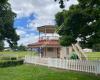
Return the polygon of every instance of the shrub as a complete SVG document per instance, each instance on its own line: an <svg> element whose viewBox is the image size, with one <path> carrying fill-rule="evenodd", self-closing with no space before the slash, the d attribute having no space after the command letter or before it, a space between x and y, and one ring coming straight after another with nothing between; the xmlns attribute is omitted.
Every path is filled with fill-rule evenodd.
<svg viewBox="0 0 100 80"><path fill-rule="evenodd" d="M15 56L8 56L2 55L4 56L0 56L0 60L17 60L17 57Z"/></svg>
<svg viewBox="0 0 100 80"><path fill-rule="evenodd" d="M73 52L70 57L70 59L79 59L78 55L74 52Z"/></svg>
<svg viewBox="0 0 100 80"><path fill-rule="evenodd" d="M15 57L11 57L11 60L17 60L17 58Z"/></svg>
<svg viewBox="0 0 100 80"><path fill-rule="evenodd" d="M2 56L4 57L0 57L0 60L10 60L10 57L8 57Z"/></svg>
<svg viewBox="0 0 100 80"><path fill-rule="evenodd" d="M1 60L0 63L0 67L6 67L19 65L23 64L23 60Z"/></svg>

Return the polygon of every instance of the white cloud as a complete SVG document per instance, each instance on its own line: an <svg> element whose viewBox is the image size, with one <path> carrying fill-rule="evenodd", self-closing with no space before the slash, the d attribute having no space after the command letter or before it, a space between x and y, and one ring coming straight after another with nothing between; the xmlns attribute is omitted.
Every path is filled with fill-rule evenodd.
<svg viewBox="0 0 100 80"><path fill-rule="evenodd" d="M38 37L34 34L34 30L36 30L36 28L43 25L54 24L55 24L54 19L56 18L54 17L57 12L61 11L60 7L59 9L59 5L56 1L55 3L54 0L9 0L9 1L11 4L12 9L16 14L17 12L17 18L27 17L31 15L31 14L35 14L34 15L36 18L37 19L29 20L29 24L26 25L28 29L29 28L33 30L33 34L27 34L27 30L25 29L20 29L22 28L15 30L17 31L17 35L18 33L21 37L21 38L18 42L20 45L21 43L27 45L25 44L32 43L35 41L33 40L38 41L36 40L37 38ZM75 4L77 4L77 0L71 0L67 2L65 2L66 9L68 9L70 5Z"/></svg>
<svg viewBox="0 0 100 80"><path fill-rule="evenodd" d="M57 12L61 11L61 8L60 10L58 2L54 2L54 0L41 0L43 1L39 0L9 0L9 1L11 4L12 9L16 14L17 12L17 18L26 17L32 14L33 12L36 18L35 20L31 21L31 23L29 24L35 23L33 26L37 27L42 25L49 24L54 24L54 21L55 17L54 17ZM65 9L68 9L70 5L75 4L77 4L77 0L71 0L67 2L66 0L65 5L66 6Z"/></svg>
<svg viewBox="0 0 100 80"><path fill-rule="evenodd" d="M60 7L59 9L59 5L56 1L55 3L54 0L41 0L43 1L39 0L9 0L9 1L11 4L12 8L15 13L17 13L18 18L28 16L33 13L34 13L38 16L36 17L40 17L38 18L43 20L44 19L54 19L54 15L59 11L61 11ZM70 5L75 4L78 2L75 0L71 0L67 2L65 2L66 8L67 9L68 9Z"/></svg>
<svg viewBox="0 0 100 80"><path fill-rule="evenodd" d="M18 41L18 45L21 45L22 44L26 46L28 44L36 42L38 39L38 35L37 37L36 32L32 31L31 33L30 30L31 32L30 28L28 28L18 27L16 30L17 34L20 35L20 40Z"/></svg>
<svg viewBox="0 0 100 80"><path fill-rule="evenodd" d="M27 45L38 41L38 36L36 35L34 35L34 32L33 34L29 34L28 36L28 34L23 38L21 38L18 42L19 45L24 44L22 45Z"/></svg>
<svg viewBox="0 0 100 80"><path fill-rule="evenodd" d="M33 6L30 2L29 0L9 0L9 1L11 4L12 9L16 14L17 12L18 17L17 15L17 18L28 16L33 12Z"/></svg>
<svg viewBox="0 0 100 80"><path fill-rule="evenodd" d="M17 29L16 32L18 35L22 35L26 34L26 32L20 29Z"/></svg>

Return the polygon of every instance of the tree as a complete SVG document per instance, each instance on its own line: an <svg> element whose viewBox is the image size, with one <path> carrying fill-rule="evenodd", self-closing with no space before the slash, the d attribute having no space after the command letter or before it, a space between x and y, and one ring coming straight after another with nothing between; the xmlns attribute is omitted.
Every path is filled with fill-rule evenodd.
<svg viewBox="0 0 100 80"><path fill-rule="evenodd" d="M100 52L100 44L97 44L93 45L93 51L98 52Z"/></svg>
<svg viewBox="0 0 100 80"><path fill-rule="evenodd" d="M27 50L26 46L23 45L19 45L21 46L18 46L18 50L21 51L26 51Z"/></svg>
<svg viewBox="0 0 100 80"><path fill-rule="evenodd" d="M3 51L4 49L4 42L2 41L0 41L0 51Z"/></svg>
<svg viewBox="0 0 100 80"><path fill-rule="evenodd" d="M55 2L59 1L60 7L61 8L63 9L64 7L65 9L64 0L54 0ZM68 1L70 0L65 0Z"/></svg>
<svg viewBox="0 0 100 80"><path fill-rule="evenodd" d="M8 0L0 0L0 39L1 41L5 40L10 44L8 45L12 48L17 45L17 41L19 40L19 37L16 33L16 29L13 27L14 19L16 16L17 15L13 12L12 12L10 4L9 5Z"/></svg>
<svg viewBox="0 0 100 80"><path fill-rule="evenodd" d="M84 46L82 47L86 46L84 47L90 47L90 48L95 44L96 44L100 43L100 0L78 0L79 4L75 5L73 5L68 9L70 10L63 10L63 11L56 14L56 16L55 16L59 35L61 36L60 41L61 44L65 46L72 45L70 44L75 43L79 40L77 39L80 39L80 43Z"/></svg>
<svg viewBox="0 0 100 80"><path fill-rule="evenodd" d="M62 0L56 0L54 1L59 1L60 7L61 8L65 8L64 1ZM69 0L67 0L67 1L68 1Z"/></svg>
<svg viewBox="0 0 100 80"><path fill-rule="evenodd" d="M5 4L7 1L8 0L0 0L0 4Z"/></svg>

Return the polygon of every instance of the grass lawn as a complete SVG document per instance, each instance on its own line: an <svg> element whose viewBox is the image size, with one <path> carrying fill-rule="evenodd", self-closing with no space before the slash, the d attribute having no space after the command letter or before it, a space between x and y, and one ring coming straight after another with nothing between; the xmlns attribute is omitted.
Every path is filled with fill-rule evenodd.
<svg viewBox="0 0 100 80"><path fill-rule="evenodd" d="M0 52L0 54L14 54L19 57L24 57L26 55L35 55L35 52L33 51L2 51L4 52ZM100 52L90 52L86 53L86 54L89 60L98 60L99 59L100 61Z"/></svg>
<svg viewBox="0 0 100 80"><path fill-rule="evenodd" d="M0 54L14 54L19 57L24 57L26 55L32 55L36 54L32 51L2 51L4 52L0 52Z"/></svg>
<svg viewBox="0 0 100 80"><path fill-rule="evenodd" d="M72 71L62 70L51 68L41 66L27 64L23 65L14 67L2 68L0 68L0 80L100 80L100 76L96 76L93 74L84 73L80 72L76 72Z"/></svg>
<svg viewBox="0 0 100 80"><path fill-rule="evenodd" d="M100 60L100 52L89 52L85 54L87 55L89 60Z"/></svg>

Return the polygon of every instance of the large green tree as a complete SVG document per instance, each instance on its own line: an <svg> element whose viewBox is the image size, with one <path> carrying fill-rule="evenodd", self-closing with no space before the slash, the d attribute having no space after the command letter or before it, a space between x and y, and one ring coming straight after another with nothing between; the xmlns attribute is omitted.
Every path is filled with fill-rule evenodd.
<svg viewBox="0 0 100 80"><path fill-rule="evenodd" d="M19 40L19 36L17 35L15 30L17 30L13 27L14 19L16 16L16 15L12 10L10 4L9 5L8 0L0 0L0 41L2 41L6 40L9 44L12 49L16 44L17 46L17 41Z"/></svg>
<svg viewBox="0 0 100 80"><path fill-rule="evenodd" d="M78 39L80 39L80 43L86 47L91 47L95 44L96 44L100 43L100 0L78 0L79 3L77 5L73 5L68 9L70 10L63 10L63 11L56 14L55 19L56 17L56 21L58 28L57 26L57 31L60 35L61 36L60 41L61 44L65 46L71 45L72 43L76 43Z"/></svg>

